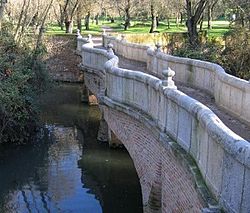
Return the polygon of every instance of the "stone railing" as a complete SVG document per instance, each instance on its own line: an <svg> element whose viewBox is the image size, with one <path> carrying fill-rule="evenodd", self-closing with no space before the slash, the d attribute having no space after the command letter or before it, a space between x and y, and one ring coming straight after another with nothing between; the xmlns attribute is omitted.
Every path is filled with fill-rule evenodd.
<svg viewBox="0 0 250 213"><path fill-rule="evenodd" d="M83 68L88 68L93 70L94 71L99 71L100 73L104 73L104 64L111 59L115 58L114 64L118 64L118 57L114 55L112 48L114 46L108 45L108 50L106 51L107 50L93 48L93 42L87 42L81 46L81 55L82 59L81 66ZM78 40L79 44L81 41Z"/></svg>
<svg viewBox="0 0 250 213"><path fill-rule="evenodd" d="M250 186L249 180L250 176L250 144L227 128L213 112L205 106L179 91L168 87L164 87L165 82L153 76L144 73L126 70L119 68L110 66L106 66L106 72L107 98L119 103L143 111L143 114L150 117L160 130L168 135L173 139L194 158L208 187L226 211L232 212L247 212L250 208L248 190Z"/></svg>
<svg viewBox="0 0 250 213"><path fill-rule="evenodd" d="M77 53L81 54L79 53L81 53L81 49L84 44L93 45L92 36L90 35L88 35L88 38L83 38L78 29L77 34L77 50L76 48Z"/></svg>
<svg viewBox="0 0 250 213"><path fill-rule="evenodd" d="M143 62L147 61L147 52L148 46L144 45L129 43L125 40L124 36L121 36L121 39L117 39L116 37L108 36L104 34L103 35L103 44L106 48L108 44L108 43L112 43L114 47L114 52L120 56L122 56L128 59L130 59Z"/></svg>
<svg viewBox="0 0 250 213"><path fill-rule="evenodd" d="M203 90L207 92L215 98L216 104L233 114L239 117L243 121L250 124L250 112L249 108L250 102L250 84L249 82L227 74L221 66L208 62L186 58L172 56L162 53L159 49L155 51L155 50L149 47L141 45L126 42L124 38L120 39L111 36L103 35L104 45L106 45L110 42L114 43L114 47L116 54L121 55L129 59L147 62L147 69L148 73L156 76L162 79L162 70L170 68L176 72L175 81L183 83L189 86Z"/></svg>
<svg viewBox="0 0 250 213"><path fill-rule="evenodd" d="M164 76L163 80L145 73L118 68L117 58L113 55L108 61L107 52L88 47L82 49L83 60L82 65L93 69L99 69L103 71L103 67L105 67L105 94L103 98L104 103L118 106L126 112L132 111L131 115L141 119L139 120L154 129L158 129L161 134L156 137L161 138L165 135L170 137L189 154L193 157L207 185L223 209L229 212L248 212L250 208L249 197L250 181L250 143L237 135L227 128L211 110L199 102L177 90L173 83L172 79L174 72L170 69L164 70L162 74L158 72L158 75ZM85 56L85 52L90 55L89 59ZM100 65L96 65L97 61L100 61Z"/></svg>

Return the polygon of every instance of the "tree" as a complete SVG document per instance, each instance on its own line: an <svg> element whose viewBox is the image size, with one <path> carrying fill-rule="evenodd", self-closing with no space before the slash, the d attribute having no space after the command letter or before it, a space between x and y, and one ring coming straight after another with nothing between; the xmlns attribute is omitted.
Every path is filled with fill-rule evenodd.
<svg viewBox="0 0 250 213"><path fill-rule="evenodd" d="M5 0L0 0L0 30L1 28L1 23L4 16L4 12L7 1Z"/></svg>
<svg viewBox="0 0 250 213"><path fill-rule="evenodd" d="M214 8L218 2L220 0L209 0L207 4L207 13L208 29L212 29L212 28L213 12Z"/></svg>
<svg viewBox="0 0 250 213"><path fill-rule="evenodd" d="M124 26L124 30L126 30L130 27L131 23L131 19L132 15L135 11L137 6L138 6L139 1L137 0L115 0L116 6L120 14L124 16L124 22L125 20Z"/></svg>
<svg viewBox="0 0 250 213"><path fill-rule="evenodd" d="M226 0L228 1L224 1L224 4L228 5L227 6L232 12L235 16L236 17L232 20L237 26L246 27L250 29L250 5L249 0Z"/></svg>
<svg viewBox="0 0 250 213"><path fill-rule="evenodd" d="M201 20L202 16L202 15L209 0L199 0L195 2L191 0L186 0L186 4L187 20L186 24L188 29L189 42L192 47L196 47L199 44L197 26L198 22Z"/></svg>

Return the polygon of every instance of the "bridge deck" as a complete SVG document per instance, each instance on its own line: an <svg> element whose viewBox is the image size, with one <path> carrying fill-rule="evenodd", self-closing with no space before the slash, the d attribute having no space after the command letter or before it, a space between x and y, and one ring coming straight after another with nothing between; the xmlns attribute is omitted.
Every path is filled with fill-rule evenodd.
<svg viewBox="0 0 250 213"><path fill-rule="evenodd" d="M225 125L237 134L246 140L250 141L250 126L244 123L235 116L227 112L221 108L217 105L216 104L214 98L210 95L199 89L189 87L181 83L177 82L176 81L176 85L179 90L202 103L213 111L222 121ZM146 67L146 63L128 59L118 55L119 59L119 67L131 70L146 72L147 68ZM95 43L97 48L102 48L101 45L100 38L96 39Z"/></svg>
<svg viewBox="0 0 250 213"><path fill-rule="evenodd" d="M250 141L250 126L247 125L238 119L234 116L228 113L224 110L217 106L213 97L210 95L201 90L194 88L188 87L183 84L176 82L176 85L179 90L202 103L209 108L222 120L224 124L237 134L239 135L243 138L249 141ZM146 72L146 63L136 61L127 59L123 57L119 56L119 67L123 68L145 72Z"/></svg>

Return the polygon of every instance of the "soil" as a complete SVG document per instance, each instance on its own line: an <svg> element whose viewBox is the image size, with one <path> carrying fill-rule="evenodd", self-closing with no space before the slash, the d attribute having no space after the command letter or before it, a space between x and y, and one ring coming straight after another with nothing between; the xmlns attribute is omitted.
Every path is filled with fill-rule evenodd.
<svg viewBox="0 0 250 213"><path fill-rule="evenodd" d="M80 56L77 55L75 50L76 48L76 37L74 36L48 36L46 39L48 52L46 61L48 66L50 76L51 76L53 80L59 81L70 82L82 82L83 80L83 74L80 69L79 66L81 60Z"/></svg>

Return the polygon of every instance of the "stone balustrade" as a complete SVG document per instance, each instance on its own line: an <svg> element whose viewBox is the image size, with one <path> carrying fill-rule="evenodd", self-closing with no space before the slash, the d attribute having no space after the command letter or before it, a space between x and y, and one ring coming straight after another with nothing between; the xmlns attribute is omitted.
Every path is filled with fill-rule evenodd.
<svg viewBox="0 0 250 213"><path fill-rule="evenodd" d="M88 42L81 46L81 53L82 61L81 66L86 68L90 68L94 70L95 71L104 71L104 64L109 61L110 64L113 61L109 59L115 58L115 62L111 65L118 64L118 60L117 56L115 56L112 50L112 48L108 51L101 49L97 49L93 48L93 43L89 42ZM78 40L79 44L80 43L82 42Z"/></svg>
<svg viewBox="0 0 250 213"><path fill-rule="evenodd" d="M152 66L151 71L156 73L161 79L149 74L130 70L123 69L118 67L118 58L112 54L108 57L108 52L104 50L100 50L82 46L82 52L83 60L82 65L91 69L95 69L104 71L105 89L103 100L106 105L111 108L118 109L128 115L138 120L154 132L155 137L164 144L164 147L169 147L169 142L162 138L169 137L185 150L195 161L207 186L223 209L228 212L249 212L250 206L249 200L250 196L250 143L239 136L226 127L218 117L207 107L176 89L172 81L174 73L169 67L176 72L176 79L184 80L189 78L177 72L184 72L187 67L192 65L192 71L194 75L195 86L200 86L214 94L217 89L224 90L224 85L218 86L220 81L224 84L242 91L248 92L248 86L244 90L243 86L246 82L227 75L220 66L205 62L194 60L168 56L158 52L154 55L155 51L147 50L148 56L152 58L148 64L150 66L152 60L159 60L157 68ZM198 79L206 78L213 78L211 84L198 84ZM165 176L161 178L164 183L164 178L169 178ZM162 59L164 66L160 64ZM175 67L171 65L175 61ZM232 95L234 89L230 89ZM179 69L180 64L184 67ZM148 157L153 160L153 156ZM190 65L185 60L189 61ZM162 185L163 188L167 186Z"/></svg>
<svg viewBox="0 0 250 213"><path fill-rule="evenodd" d="M88 38L83 38L82 35L81 35L79 30L77 30L77 49L76 49L79 54L81 53L81 49L84 44L87 44L92 46L93 45L92 36L90 35L88 35Z"/></svg>
<svg viewBox="0 0 250 213"><path fill-rule="evenodd" d="M123 40L111 36L103 35L104 45L110 42L114 44L115 53L130 59L146 62L147 64L147 72L160 78L162 78L162 70L170 68L176 72L175 81L183 83L189 86L203 90L207 92L215 98L216 104L250 125L250 112L249 108L250 102L250 83L247 81L227 74L223 68L216 64L208 62L186 58L177 57L168 55L160 51L156 51L152 48L142 45L129 43Z"/></svg>
<svg viewBox="0 0 250 213"><path fill-rule="evenodd" d="M121 36L120 40L115 37L104 35L103 36L103 44L106 48L108 44L108 43L112 43L114 45L114 49L115 53L128 59L130 59L143 62L147 61L147 52L148 46L145 45L135 44L130 43L125 40L124 36Z"/></svg>
<svg viewBox="0 0 250 213"><path fill-rule="evenodd" d="M106 72L107 97L112 100L117 102L142 111L151 118L160 130L168 135L173 139L194 158L209 188L220 202L223 207L230 212L246 212L250 209L250 205L248 201L250 194L247 192L250 186L249 180L250 176L250 144L227 128L212 111L202 104L186 95L180 91L163 86L161 80L157 78L144 73L109 67Z"/></svg>

